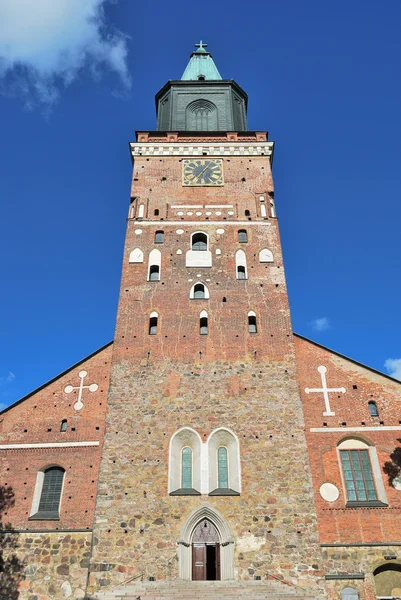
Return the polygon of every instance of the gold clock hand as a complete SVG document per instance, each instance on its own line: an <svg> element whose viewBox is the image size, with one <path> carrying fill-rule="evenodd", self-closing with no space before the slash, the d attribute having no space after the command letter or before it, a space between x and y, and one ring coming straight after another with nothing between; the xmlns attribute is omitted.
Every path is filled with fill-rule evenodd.
<svg viewBox="0 0 401 600"><path fill-rule="evenodd" d="M204 172L208 169L209 165L206 165L206 166L196 178L196 180L198 180Z"/></svg>

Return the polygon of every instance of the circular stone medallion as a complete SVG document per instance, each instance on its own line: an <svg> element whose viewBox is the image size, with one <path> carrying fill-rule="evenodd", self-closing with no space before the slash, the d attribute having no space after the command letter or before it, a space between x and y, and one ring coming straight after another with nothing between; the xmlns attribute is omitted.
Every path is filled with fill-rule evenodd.
<svg viewBox="0 0 401 600"><path fill-rule="evenodd" d="M181 235L184 233L184 230L181 229L177 229L176 232L176 234Z"/></svg>
<svg viewBox="0 0 401 600"><path fill-rule="evenodd" d="M339 491L337 487L333 484L329 483L325 483L320 486L320 494L323 499L328 502L333 502L337 500L339 496Z"/></svg>
<svg viewBox="0 0 401 600"><path fill-rule="evenodd" d="M138 235L142 234L142 229L136 229L135 232L136 235Z"/></svg>
<svg viewBox="0 0 401 600"><path fill-rule="evenodd" d="M222 229L217 229L216 233L220 235L224 234L224 231L226 230Z"/></svg>

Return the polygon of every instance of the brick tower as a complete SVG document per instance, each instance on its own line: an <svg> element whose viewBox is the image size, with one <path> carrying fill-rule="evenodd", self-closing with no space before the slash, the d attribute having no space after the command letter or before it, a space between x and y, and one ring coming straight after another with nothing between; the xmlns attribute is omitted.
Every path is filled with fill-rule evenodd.
<svg viewBox="0 0 401 600"><path fill-rule="evenodd" d="M137 131L137 142L130 144L134 167L111 374L106 430L99 479L88 592L97 593L134 578L164 580L249 580L282 577L317 591L321 565L312 485L297 378L295 353L279 234L273 198L272 162L273 146L266 132L246 130L247 95L235 81L222 79L205 45L201 43L192 55L181 80L169 81L157 95L157 131Z"/></svg>

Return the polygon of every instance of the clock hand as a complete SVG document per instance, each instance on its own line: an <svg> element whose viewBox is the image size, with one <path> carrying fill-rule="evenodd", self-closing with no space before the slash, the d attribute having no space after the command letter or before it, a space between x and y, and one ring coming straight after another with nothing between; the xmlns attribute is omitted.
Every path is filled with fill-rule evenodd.
<svg viewBox="0 0 401 600"><path fill-rule="evenodd" d="M206 166L196 178L196 180L200 180L199 179L204 172L208 169L209 165L206 165Z"/></svg>

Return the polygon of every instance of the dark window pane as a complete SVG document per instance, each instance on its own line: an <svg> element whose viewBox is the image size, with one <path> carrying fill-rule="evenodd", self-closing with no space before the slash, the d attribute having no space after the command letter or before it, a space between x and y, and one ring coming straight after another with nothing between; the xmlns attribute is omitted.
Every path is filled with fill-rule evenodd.
<svg viewBox="0 0 401 600"><path fill-rule="evenodd" d="M245 243L248 241L247 234L246 230L239 230L238 233L238 242Z"/></svg>
<svg viewBox="0 0 401 600"><path fill-rule="evenodd" d="M237 279L246 279L246 275L245 268L244 266L238 266L237 269Z"/></svg>
<svg viewBox="0 0 401 600"><path fill-rule="evenodd" d="M257 331L256 321L256 317L254 316L248 316L248 329L249 333L256 333Z"/></svg>
<svg viewBox="0 0 401 600"><path fill-rule="evenodd" d="M203 335L204 335L208 334L208 320L206 317L202 317L200 320L200 334Z"/></svg>
<svg viewBox="0 0 401 600"><path fill-rule="evenodd" d="M376 403L372 401L373 402L369 402L368 407L369 405L370 416L379 416L377 407Z"/></svg>
<svg viewBox="0 0 401 600"><path fill-rule="evenodd" d="M159 281L160 278L159 267L158 265L153 265L150 267L149 276L149 280L152 281Z"/></svg>
<svg viewBox="0 0 401 600"><path fill-rule="evenodd" d="M164 231L156 231L155 236L155 240L154 238L155 243L163 243L164 241Z"/></svg>
<svg viewBox="0 0 401 600"><path fill-rule="evenodd" d="M192 250L197 251L207 251L207 238L206 234L202 233L197 233L192 236Z"/></svg>
<svg viewBox="0 0 401 600"><path fill-rule="evenodd" d="M61 496L62 487L64 475L64 470L59 467L53 467L45 471L43 484L38 512L44 512L57 513L58 515Z"/></svg>
<svg viewBox="0 0 401 600"><path fill-rule="evenodd" d="M149 335L156 335L157 333L157 326L158 318L156 317L151 317L149 323Z"/></svg>
<svg viewBox="0 0 401 600"><path fill-rule="evenodd" d="M194 290L194 298L205 298L205 289L203 284L196 284Z"/></svg>

